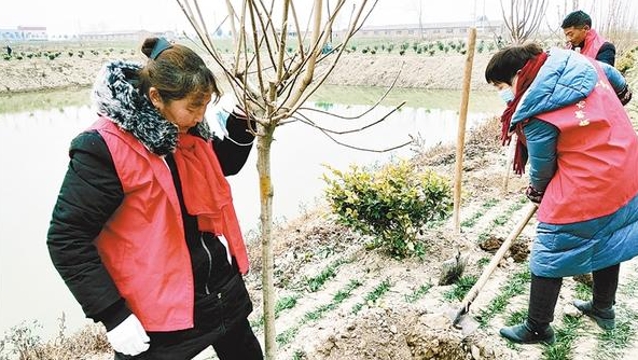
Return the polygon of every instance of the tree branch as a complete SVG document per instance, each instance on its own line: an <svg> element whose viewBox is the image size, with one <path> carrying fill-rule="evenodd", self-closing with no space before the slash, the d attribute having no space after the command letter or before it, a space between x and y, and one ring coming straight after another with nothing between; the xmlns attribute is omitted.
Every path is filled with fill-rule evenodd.
<svg viewBox="0 0 638 360"><path fill-rule="evenodd" d="M255 10L253 0L248 0L248 12L250 16L251 22L252 31L255 56L257 64L257 76L259 84L260 93L265 102L266 90L265 84L263 76L263 71L261 61L260 50L257 32L257 28L255 18ZM247 63L246 68L246 73L249 66Z"/></svg>
<svg viewBox="0 0 638 360"><path fill-rule="evenodd" d="M294 121L297 121L307 124L320 131L324 135L334 142L342 146L356 150L369 152L382 153L398 149L409 145L415 141L409 134L411 140L401 144L388 148L377 150L379 149L374 149L359 147L352 145L350 145L338 140L330 134L330 131L324 128L318 126L314 124L310 123L302 118L296 117L300 114L298 112L295 116L290 117L293 121L287 121L279 123L280 125L290 123Z"/></svg>
<svg viewBox="0 0 638 360"><path fill-rule="evenodd" d="M288 104L289 111L281 115L284 117L295 112L311 96L325 81L332 72L343 53L345 49L344 45L336 55L332 63L326 72L320 80L315 82L315 86L305 94L301 92L295 101L290 100L286 102ZM359 10L354 17L350 25L346 38L343 43L346 44L354 34L359 20L367 2L367 0L363 0ZM376 0L373 6L366 16L367 18L376 5L377 1Z"/></svg>
<svg viewBox="0 0 638 360"><path fill-rule="evenodd" d="M308 57L308 65L305 70L305 74L301 80L301 82L293 94L289 103L295 104L301 97L308 86L312 81L314 74L316 59L318 55L317 49L314 49ZM314 7L314 26L313 31L312 44L318 43L320 34L322 13L322 0L315 0ZM290 105L286 106L290 108Z"/></svg>
<svg viewBox="0 0 638 360"><path fill-rule="evenodd" d="M282 29L282 36L280 42L277 66L276 71L277 71L276 78L278 83L281 83L283 81L284 65L284 57L286 49L286 42L288 35L288 16L290 5L290 0L284 0L284 4L281 29Z"/></svg>
<svg viewBox="0 0 638 360"><path fill-rule="evenodd" d="M376 108L387 96L394 87L399 78L403 68L405 62L402 62L401 66L398 72L393 81L383 95L379 98L375 104L367 110L361 114L356 116L351 117L343 116L324 111L316 108L300 107L299 110L305 110L312 111L334 116L343 119L348 120L352 120L360 118L364 116Z"/></svg>
<svg viewBox="0 0 638 360"><path fill-rule="evenodd" d="M360 132L384 121L391 115L395 112L399 110L407 102L403 101L380 118L372 122L361 127L348 130L344 130L340 131L322 127L318 125L307 116L300 112L295 112L296 116L302 116L300 117L305 120L300 120L309 125L331 134L342 135ZM327 112L323 112L323 113L334 117L341 118L340 115ZM366 113L359 114L356 119L362 118Z"/></svg>

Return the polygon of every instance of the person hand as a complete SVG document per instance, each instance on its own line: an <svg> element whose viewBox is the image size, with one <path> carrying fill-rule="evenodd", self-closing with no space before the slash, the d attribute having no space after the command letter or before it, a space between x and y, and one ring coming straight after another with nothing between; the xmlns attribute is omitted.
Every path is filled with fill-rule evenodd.
<svg viewBox="0 0 638 360"><path fill-rule="evenodd" d="M536 190L535 188L530 185L529 185L526 190L526 195L529 200L535 204L539 205L541 203L544 193L544 192Z"/></svg>
<svg viewBox="0 0 638 360"><path fill-rule="evenodd" d="M624 89L617 93L617 95L621 102L623 106L630 102L630 101L632 98L632 93L627 84Z"/></svg>
<svg viewBox="0 0 638 360"><path fill-rule="evenodd" d="M106 334L109 342L114 350L124 355L135 356L149 349L150 343L149 345L150 340L138 318L133 314L131 314L121 323Z"/></svg>

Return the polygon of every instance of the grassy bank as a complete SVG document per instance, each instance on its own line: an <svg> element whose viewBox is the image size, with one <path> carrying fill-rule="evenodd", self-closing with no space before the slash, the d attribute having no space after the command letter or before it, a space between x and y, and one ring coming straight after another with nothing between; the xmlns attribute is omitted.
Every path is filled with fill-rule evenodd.
<svg viewBox="0 0 638 360"><path fill-rule="evenodd" d="M38 110L48 110L72 106L82 106L90 104L90 87L68 87L70 88L11 93L0 93L0 114L7 113L14 113Z"/></svg>

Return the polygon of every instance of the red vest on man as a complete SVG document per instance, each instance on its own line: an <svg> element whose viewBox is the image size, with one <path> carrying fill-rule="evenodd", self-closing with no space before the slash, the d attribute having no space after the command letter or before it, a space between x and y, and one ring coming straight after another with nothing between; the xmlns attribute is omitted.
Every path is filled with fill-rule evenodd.
<svg viewBox="0 0 638 360"><path fill-rule="evenodd" d="M596 58L601 47L606 42L604 38L597 33L594 29L588 30L584 40L584 45L580 52L582 54L594 59Z"/></svg>
<svg viewBox="0 0 638 360"><path fill-rule="evenodd" d="M132 135L119 129L108 119L102 118L93 126L106 142L112 157L125 194L123 202L96 238L96 245L104 264L128 306L139 319L146 331L174 331L193 328L194 287L190 256L185 240L179 201L169 168L162 158L151 153ZM166 219L180 219L173 222Z"/></svg>
<svg viewBox="0 0 638 360"><path fill-rule="evenodd" d="M627 114L602 70L594 60L590 59L598 71L599 80L593 92L585 99L575 104L535 116L556 126L560 132L557 144L557 171L547 187L537 215L540 221L553 224L564 224L588 220L611 214L623 206L638 193L638 138Z"/></svg>

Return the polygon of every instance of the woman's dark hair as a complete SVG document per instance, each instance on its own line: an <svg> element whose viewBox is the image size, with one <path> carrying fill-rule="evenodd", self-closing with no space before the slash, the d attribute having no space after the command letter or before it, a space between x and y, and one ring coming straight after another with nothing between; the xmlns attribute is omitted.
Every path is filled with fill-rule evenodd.
<svg viewBox="0 0 638 360"><path fill-rule="evenodd" d="M561 28L564 29L571 27L580 28L587 26L591 28L592 24L592 20L590 16L586 13L580 10L577 10L567 15L564 19L561 25Z"/></svg>
<svg viewBox="0 0 638 360"><path fill-rule="evenodd" d="M518 70L522 69L529 60L544 52L542 48L538 43L529 43L522 45L515 45L504 48L495 54L490 60L485 71L485 77L487 82L491 84L505 83L511 86L512 81Z"/></svg>
<svg viewBox="0 0 638 360"><path fill-rule="evenodd" d="M140 51L149 58L147 63L139 72L139 83L138 88L141 93L149 96L150 87L156 87L163 101L168 102L185 98L191 94L212 93L214 100L221 95L214 76L200 56L186 46L175 44L169 45L158 54L157 49L152 59L151 55L155 47L162 45L162 41L167 44L164 39L154 37L145 39Z"/></svg>

